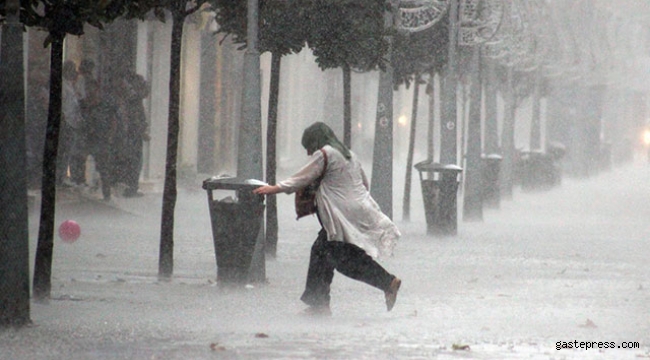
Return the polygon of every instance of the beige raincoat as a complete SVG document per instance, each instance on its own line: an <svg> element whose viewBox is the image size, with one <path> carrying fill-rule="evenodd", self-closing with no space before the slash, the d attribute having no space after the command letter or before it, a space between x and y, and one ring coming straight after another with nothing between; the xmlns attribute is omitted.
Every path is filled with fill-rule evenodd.
<svg viewBox="0 0 650 360"><path fill-rule="evenodd" d="M365 250L367 254L375 258L379 256L391 256L395 245L400 236L400 232L392 221L383 213L368 191L368 181L359 161L353 153L350 160L346 160L342 154L331 146L327 145L321 149L327 153L328 162L323 179L316 195L319 217L330 241L342 241L356 245ZM324 157L321 151L315 151L307 164L292 176L277 184L284 193L292 193L310 184L322 174L324 163Z"/></svg>

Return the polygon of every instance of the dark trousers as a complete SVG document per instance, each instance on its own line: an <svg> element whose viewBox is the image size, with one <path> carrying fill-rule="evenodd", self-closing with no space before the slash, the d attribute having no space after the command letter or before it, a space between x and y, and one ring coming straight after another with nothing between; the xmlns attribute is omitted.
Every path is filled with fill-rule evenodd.
<svg viewBox="0 0 650 360"><path fill-rule="evenodd" d="M93 144L89 148L90 155L94 157L96 169L100 176L103 197L106 199L110 199L111 195L111 188L114 184L114 166L113 161L114 155L113 151L110 147L110 144L105 139L93 138L89 140L89 144Z"/></svg>
<svg viewBox="0 0 650 360"><path fill-rule="evenodd" d="M322 228L316 240L312 246L305 290L301 298L302 301L311 306L329 306L330 298L330 287L335 270L353 279L364 282L383 291L388 289L394 276L389 273L361 248L355 245L338 241L328 241L326 231Z"/></svg>
<svg viewBox="0 0 650 360"><path fill-rule="evenodd" d="M56 182L60 185L67 176L68 167L70 172L70 181L79 184L85 184L85 163L86 159L83 136L81 130L72 128L62 120L57 158Z"/></svg>
<svg viewBox="0 0 650 360"><path fill-rule="evenodd" d="M86 169L86 160L87 156L83 154L75 154L71 156L69 167L70 166L71 181L76 184L81 185L86 183L85 175Z"/></svg>
<svg viewBox="0 0 650 360"><path fill-rule="evenodd" d="M125 194L135 194L139 189L139 181L143 160L142 158L143 154L143 144L142 140L134 139L130 139L124 153L118 155L116 163L116 167L118 171L118 181L123 182L127 187L125 190Z"/></svg>
<svg viewBox="0 0 650 360"><path fill-rule="evenodd" d="M73 142L73 129L65 124L63 120L61 122L60 129L56 167L56 181L57 185L62 185L67 176L68 168L71 162Z"/></svg>

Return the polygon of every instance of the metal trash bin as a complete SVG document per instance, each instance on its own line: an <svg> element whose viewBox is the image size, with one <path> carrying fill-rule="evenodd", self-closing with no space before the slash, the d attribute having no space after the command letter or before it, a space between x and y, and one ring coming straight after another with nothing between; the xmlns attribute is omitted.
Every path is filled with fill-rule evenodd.
<svg viewBox="0 0 650 360"><path fill-rule="evenodd" d="M219 178L213 177L204 181L202 187L207 191L209 210L211 221L217 268L217 282L219 286L230 285L245 285L255 274L256 269L253 260L263 221L264 206L264 196L253 194L253 190L261 185L253 180L244 180L237 178ZM231 194L221 199L216 199L217 191L222 195ZM262 248L262 269L264 261Z"/></svg>
<svg viewBox="0 0 650 360"><path fill-rule="evenodd" d="M560 172L559 167L552 154L539 151L532 151L522 152L521 165L521 182L522 190L526 191L547 190L559 184L560 180Z"/></svg>
<svg viewBox="0 0 650 360"><path fill-rule="evenodd" d="M451 164L446 165L426 160L413 165L419 172L423 197L427 227L427 233L435 235L457 235L458 214L457 209L457 192L460 181L461 167Z"/></svg>
<svg viewBox="0 0 650 360"><path fill-rule="evenodd" d="M550 142L547 146L547 152L550 156L552 160L553 164L553 168L552 185L557 186L561 185L562 181L562 161L567 152L566 146L561 143L557 142Z"/></svg>
<svg viewBox="0 0 650 360"><path fill-rule="evenodd" d="M483 171L481 192L483 197L483 203L486 207L493 208L500 208L500 196L499 179L502 156L498 154L488 154L482 157L483 163Z"/></svg>

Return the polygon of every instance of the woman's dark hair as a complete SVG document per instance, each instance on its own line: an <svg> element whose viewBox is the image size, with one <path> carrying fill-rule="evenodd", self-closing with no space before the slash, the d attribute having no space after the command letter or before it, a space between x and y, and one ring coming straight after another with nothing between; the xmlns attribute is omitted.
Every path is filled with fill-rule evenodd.
<svg viewBox="0 0 650 360"><path fill-rule="evenodd" d="M316 122L305 129L301 142L304 148L311 154L320 149L325 145L329 145L339 151L346 159L350 159L351 155L349 149L342 143L338 139L329 126L321 122Z"/></svg>

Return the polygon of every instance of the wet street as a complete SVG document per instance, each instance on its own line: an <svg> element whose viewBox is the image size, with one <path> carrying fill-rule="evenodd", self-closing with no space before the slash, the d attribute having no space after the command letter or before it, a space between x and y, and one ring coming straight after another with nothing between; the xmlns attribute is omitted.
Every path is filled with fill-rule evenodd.
<svg viewBox="0 0 650 360"><path fill-rule="evenodd" d="M82 235L74 244L55 239L52 298L49 304L31 303L32 328L0 331L0 359L641 359L650 357L650 166L640 161L588 179L565 178L561 186L547 192L524 193L516 189L512 200L502 200L500 209L485 209L483 222L459 222L458 236L438 238L427 236L419 185L414 187L410 223L402 222L400 212L394 217L403 234L394 257L381 263L404 281L394 311L387 313L382 292L336 274L332 288L332 317L318 319L299 314L304 307L299 299L305 280L309 250L319 228L315 217L295 221L292 196L279 195L280 231L277 259L266 260L267 284L254 284L242 289L220 289L215 283L216 267L206 195L199 185L180 188L176 210L173 281L157 281L161 194L154 185L141 199L116 198L106 204L93 193L66 190L58 195L57 224L69 218L80 223ZM33 262L38 225L37 206L30 207L31 257ZM564 345L579 346L584 348L556 350ZM394 207L401 210L401 199L396 199Z"/></svg>

